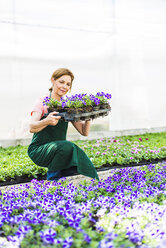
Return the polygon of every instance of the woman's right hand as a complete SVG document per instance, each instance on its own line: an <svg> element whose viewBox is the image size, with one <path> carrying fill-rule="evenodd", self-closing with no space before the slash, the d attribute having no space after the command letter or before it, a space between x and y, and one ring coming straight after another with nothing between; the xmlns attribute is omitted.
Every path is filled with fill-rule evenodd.
<svg viewBox="0 0 166 248"><path fill-rule="evenodd" d="M32 113L32 117L29 124L29 129L30 133L36 133L42 130L49 125L53 125L53 126L57 125L58 122L61 117L62 116L56 116L54 115L59 113L58 112L54 112L56 111L50 113L47 117L41 120L42 114L39 112L35 111Z"/></svg>
<svg viewBox="0 0 166 248"><path fill-rule="evenodd" d="M51 112L46 118L47 122L48 120L48 125L53 125L53 126L57 125L58 122L61 117L62 116L56 116L56 114L60 113L55 111L53 112Z"/></svg>

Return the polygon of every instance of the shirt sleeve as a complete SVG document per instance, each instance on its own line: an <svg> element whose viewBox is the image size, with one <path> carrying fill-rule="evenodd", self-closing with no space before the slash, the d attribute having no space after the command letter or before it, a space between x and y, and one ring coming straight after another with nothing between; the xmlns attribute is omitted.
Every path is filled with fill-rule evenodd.
<svg viewBox="0 0 166 248"><path fill-rule="evenodd" d="M34 105L33 109L32 107L31 116L33 112L38 112L42 114L41 118L42 117L43 117L44 114L47 113L47 106L43 105L43 102L44 98L40 98L36 100L34 104Z"/></svg>

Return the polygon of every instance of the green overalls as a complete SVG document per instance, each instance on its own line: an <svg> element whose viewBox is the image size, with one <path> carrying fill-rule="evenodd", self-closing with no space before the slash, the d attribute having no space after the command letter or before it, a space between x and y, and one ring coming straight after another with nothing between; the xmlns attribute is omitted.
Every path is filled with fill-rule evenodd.
<svg viewBox="0 0 166 248"><path fill-rule="evenodd" d="M77 167L77 173L93 178L99 179L96 170L94 166L88 157L83 150L78 147L78 146L71 142L66 140L66 135L68 126L68 122L60 119L57 125L55 126L50 125L45 128L39 132L34 133L31 143L28 148L28 154L32 161L37 165L43 167L47 167L49 172L55 172L75 166Z"/></svg>

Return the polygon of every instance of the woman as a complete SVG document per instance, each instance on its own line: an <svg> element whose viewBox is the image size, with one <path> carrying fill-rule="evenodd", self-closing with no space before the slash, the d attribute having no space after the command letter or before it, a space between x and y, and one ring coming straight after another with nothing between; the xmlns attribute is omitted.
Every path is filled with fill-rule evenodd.
<svg viewBox="0 0 166 248"><path fill-rule="evenodd" d="M32 161L39 166L46 167L48 168L47 176L47 180L56 180L71 173L71 171L76 171L80 174L94 178L99 179L95 168L90 160L84 152L78 146L73 143L66 140L66 134L68 126L68 122L63 121L60 116L55 116L58 112L49 113L45 119L44 115L48 112L47 107L43 105L43 101L46 96L37 101L31 113L30 130L31 133L34 133L31 144L28 148L28 154ZM52 86L50 89L50 98L60 101L63 96L71 89L74 76L71 71L65 68L60 68L55 71L51 78ZM84 136L88 136L89 131L90 127L90 121L81 121L79 122L74 122L72 123L79 133Z"/></svg>

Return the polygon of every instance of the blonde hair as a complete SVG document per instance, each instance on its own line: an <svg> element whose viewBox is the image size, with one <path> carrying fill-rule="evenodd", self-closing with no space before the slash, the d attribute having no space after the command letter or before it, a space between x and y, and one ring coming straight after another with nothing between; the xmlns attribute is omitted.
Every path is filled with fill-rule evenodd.
<svg viewBox="0 0 166 248"><path fill-rule="evenodd" d="M71 88L72 86L72 82L74 79L74 75L73 74L69 69L65 68L60 68L58 69L52 74L51 79L54 78L54 80L56 80L62 76L67 75L69 75L71 78ZM49 91L52 91L53 88L51 87L50 86Z"/></svg>

